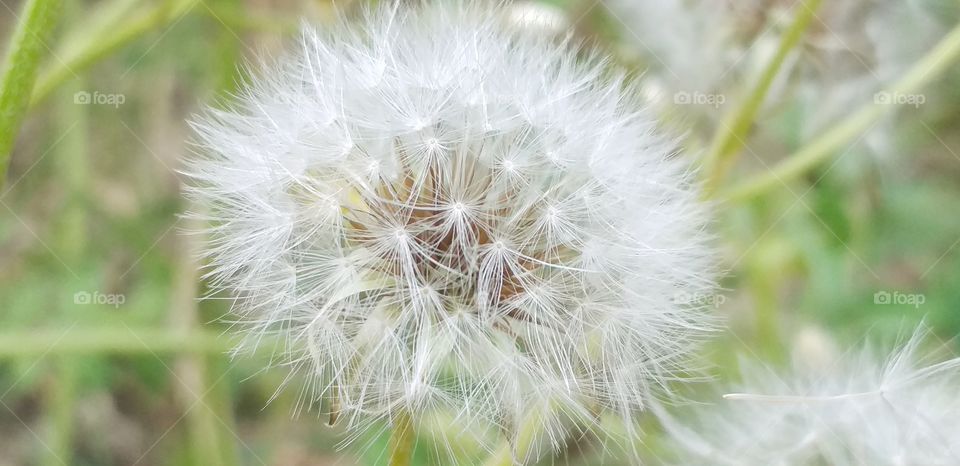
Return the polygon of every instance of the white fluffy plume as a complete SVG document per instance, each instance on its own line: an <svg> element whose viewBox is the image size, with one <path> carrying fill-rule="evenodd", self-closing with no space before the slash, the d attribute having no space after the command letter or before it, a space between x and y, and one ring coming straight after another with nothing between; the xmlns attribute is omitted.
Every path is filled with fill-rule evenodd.
<svg viewBox="0 0 960 466"><path fill-rule="evenodd" d="M709 464L738 466L811 465L943 466L960 464L960 358L934 363L924 363L917 353L926 332L919 329L911 339L885 359L869 348L844 357L827 367L814 368L799 363L790 374L779 374L762 367L749 367L744 372L744 380L737 393L727 394L721 405L697 409L692 421L684 425L671 415L658 412L672 439L673 451L680 455L682 464Z"/></svg>
<svg viewBox="0 0 960 466"><path fill-rule="evenodd" d="M631 87L593 55L509 28L503 9L486 9L471 3L431 4L415 9L382 9L324 31L305 29L299 47L250 83L228 111L210 110L195 122L202 152L186 171L193 181L190 194L210 212L208 257L212 284L237 296L234 308L254 346L264 334L279 334L289 366L309 377L308 398L355 422L387 418L401 408L417 416L435 409L453 410L462 420L495 423L511 433L531 409L549 412L552 420L589 418L598 409L616 410L628 420L649 401L653 389L683 372L691 346L711 325L695 298L681 303L674 296L700 297L711 290L711 257L704 231L705 217L686 164L678 159L673 141L661 136Z"/></svg>

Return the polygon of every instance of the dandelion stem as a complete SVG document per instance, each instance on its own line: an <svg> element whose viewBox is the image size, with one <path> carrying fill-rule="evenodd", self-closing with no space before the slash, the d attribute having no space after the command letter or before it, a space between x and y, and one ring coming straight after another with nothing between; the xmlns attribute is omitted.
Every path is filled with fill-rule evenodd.
<svg viewBox="0 0 960 466"><path fill-rule="evenodd" d="M414 447L415 435L414 428L411 416L406 410L401 409L393 416L393 424L389 444L389 466L410 466Z"/></svg>
<svg viewBox="0 0 960 466"><path fill-rule="evenodd" d="M3 185L15 139L27 111L31 92L34 86L39 65L48 40L61 11L60 0L27 0L22 11L18 25L10 41L4 62L3 74L0 80L0 186Z"/></svg>
<svg viewBox="0 0 960 466"><path fill-rule="evenodd" d="M720 183L735 161L740 148L744 145L757 114L782 66L789 54L799 43L823 0L806 0L797 7L796 17L781 38L777 51L761 73L758 80L741 104L733 109L721 122L721 126L716 133L704 161L705 171L708 176L705 189L706 194L712 194L718 187Z"/></svg>
<svg viewBox="0 0 960 466"><path fill-rule="evenodd" d="M724 201L739 201L755 197L790 180L798 177L814 168L829 158L842 146L866 131L883 116L896 107L895 105L885 105L871 101L814 141L800 149L765 174L745 182L738 186L721 193L718 197ZM887 90L877 94L902 95L914 94L926 85L940 76L960 58L960 25L957 25L925 56L918 61L903 77Z"/></svg>

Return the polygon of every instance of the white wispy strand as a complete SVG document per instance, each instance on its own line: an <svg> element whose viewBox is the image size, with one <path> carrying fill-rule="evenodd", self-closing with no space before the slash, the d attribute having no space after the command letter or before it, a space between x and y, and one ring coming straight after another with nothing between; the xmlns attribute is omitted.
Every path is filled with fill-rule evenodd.
<svg viewBox="0 0 960 466"><path fill-rule="evenodd" d="M671 436L674 449L682 458L682 464L699 464L704 461L720 465L854 465L927 466L960 464L960 358L927 365L917 353L928 332L921 330L885 359L869 347L818 370L798 363L791 374L777 374L768 368L748 366L744 371L744 382L737 392L725 395L721 405L695 409L694 421L684 424L658 407L658 413Z"/></svg>
<svg viewBox="0 0 960 466"><path fill-rule="evenodd" d="M691 347L711 326L699 299L680 303L674 296L702 297L711 290L712 260L704 229L705 217L688 166L677 156L674 141L660 135L631 85L595 55L509 28L506 10L467 3L431 4L415 9L382 9L323 30L305 28L296 50L269 67L243 90L230 110L210 110L193 122L202 148L186 172L193 181L189 194L210 210L209 279L217 289L231 290L250 349L268 333L280 336L287 365L310 378L305 394L310 405L325 400L357 429L402 407L417 416L440 408L457 412L460 422L492 422L513 433L528 411L549 411L547 427L559 430L565 419L589 420L597 409L615 410L628 421L649 402L655 389L685 372Z"/></svg>

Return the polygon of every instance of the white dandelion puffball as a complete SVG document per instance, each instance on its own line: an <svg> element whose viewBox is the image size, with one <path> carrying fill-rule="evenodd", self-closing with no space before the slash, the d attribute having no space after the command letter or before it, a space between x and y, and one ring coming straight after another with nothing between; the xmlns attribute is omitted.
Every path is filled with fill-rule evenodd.
<svg viewBox="0 0 960 466"><path fill-rule="evenodd" d="M290 367L309 376L308 397L351 420L387 419L400 410L416 415L436 409L451 410L463 420L493 422L510 433L531 409L546 408L554 420L612 408L627 417L645 407L653 389L683 373L692 346L712 325L699 299L677 300L676 296L700 297L711 291L712 256L704 230L705 216L689 167L677 157L673 140L662 137L630 87L598 57L511 27L507 10L464 3L375 10L354 23L344 20L325 31L306 28L298 47L246 87L230 110L210 110L195 122L201 153L186 171L192 180L190 194L210 214L209 277L216 288L230 290L236 298L234 309L254 346L266 334L278 335Z"/></svg>
<svg viewBox="0 0 960 466"><path fill-rule="evenodd" d="M946 466L960 464L960 364L960 358L925 364L917 352L927 332L919 329L907 343L884 359L869 347L836 360L829 366L796 364L792 373L782 374L761 366L747 366L742 385L717 406L698 409L689 423L682 423L670 413L658 412L672 439L673 451L680 454L680 464L709 464L735 466L804 465Z"/></svg>

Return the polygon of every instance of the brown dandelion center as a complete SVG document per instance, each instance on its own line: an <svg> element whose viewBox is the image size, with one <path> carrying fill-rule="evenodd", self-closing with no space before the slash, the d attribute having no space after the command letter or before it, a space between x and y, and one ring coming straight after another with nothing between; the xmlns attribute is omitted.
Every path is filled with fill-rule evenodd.
<svg viewBox="0 0 960 466"><path fill-rule="evenodd" d="M546 207L546 201L542 200L518 205L516 198L525 187L509 187L497 176L496 167L486 167L469 159L467 154L429 164L429 168L419 171L405 167L391 181L379 176L371 187L353 192L355 200L341 206L344 238L349 246L368 249L378 257L377 273L393 278L400 289L426 285L438 292L449 305L451 312L487 310L495 315L528 321L534 320L520 304L531 289L555 273L550 265L569 259L572 254L566 247L554 245L542 238L522 236L527 232L536 230L533 226ZM447 179L454 172L461 184L470 187L455 194Z"/></svg>

